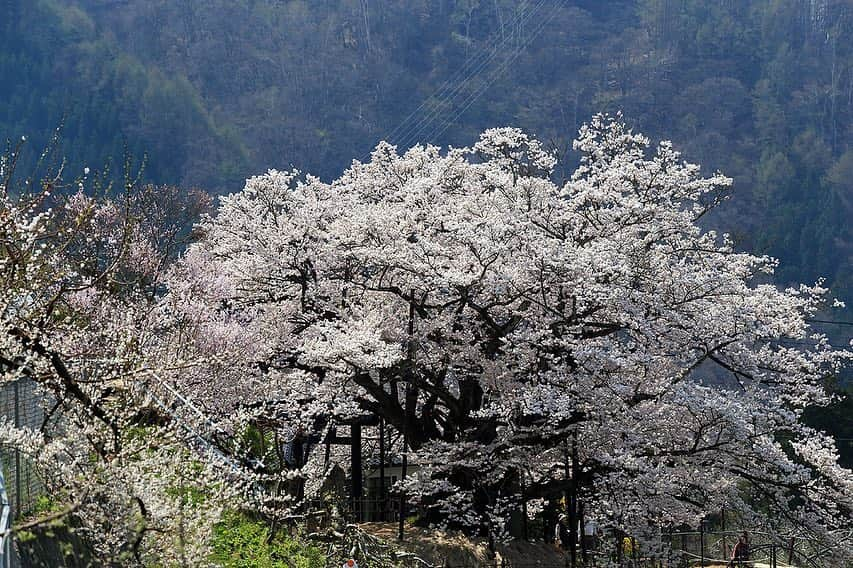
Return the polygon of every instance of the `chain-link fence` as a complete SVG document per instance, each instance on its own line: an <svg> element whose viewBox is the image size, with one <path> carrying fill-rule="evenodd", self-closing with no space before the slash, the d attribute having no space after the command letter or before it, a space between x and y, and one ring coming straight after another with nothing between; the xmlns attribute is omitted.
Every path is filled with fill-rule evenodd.
<svg viewBox="0 0 853 568"><path fill-rule="evenodd" d="M0 483L4 486L8 505L6 521L6 532L0 535L0 568L80 568L96 565L82 540L69 526L48 526L31 529L26 541L13 538L9 530L12 526L42 512L40 506L49 506L49 500L40 505L39 500L47 497L47 489L29 457L15 448L0 445ZM17 426L37 430L43 427L47 415L45 411L51 400L32 379L23 378L0 384L0 417ZM3 524L0 516L0 533Z"/></svg>
<svg viewBox="0 0 853 568"><path fill-rule="evenodd" d="M4 474L7 493L13 519L18 519L35 510L38 498L44 494L45 489L30 460L17 449L0 446L0 466ZM0 416L5 418L16 426L37 429L41 428L45 415L43 403L44 395L38 391L36 383L29 379L23 378L14 381L0 384Z"/></svg>

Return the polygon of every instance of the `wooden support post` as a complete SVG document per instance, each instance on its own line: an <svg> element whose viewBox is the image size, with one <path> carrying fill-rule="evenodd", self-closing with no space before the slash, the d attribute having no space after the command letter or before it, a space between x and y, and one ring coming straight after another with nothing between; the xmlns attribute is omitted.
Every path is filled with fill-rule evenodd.
<svg viewBox="0 0 853 568"><path fill-rule="evenodd" d="M581 557L583 565L587 565L589 553L588 546L589 542L586 533L586 524L584 503L579 500L578 507L578 516L580 529Z"/></svg>
<svg viewBox="0 0 853 568"><path fill-rule="evenodd" d="M622 531L618 529L615 532L616 547L616 551L618 566L623 566L623 544Z"/></svg>
<svg viewBox="0 0 853 568"><path fill-rule="evenodd" d="M378 520L385 522L387 510L386 497L385 474L385 463L386 459L385 444L385 432L384 419L380 417L379 422L379 439L380 467L379 494L378 507L379 511Z"/></svg>
<svg viewBox="0 0 853 568"><path fill-rule="evenodd" d="M400 494L399 507L398 532L398 541L404 541L404 528L406 509L406 494L405 489L402 489ZM402 463L401 479L401 483L405 483L407 472L407 467L408 463L407 456L407 449L408 437L404 430Z"/></svg>
<svg viewBox="0 0 853 568"><path fill-rule="evenodd" d="M336 429L333 425L329 431L327 435L325 443L324 462L324 471L327 471L329 465L330 459L330 452L333 439L336 435Z"/></svg>
<svg viewBox="0 0 853 568"><path fill-rule="evenodd" d="M578 485L577 481L579 469L577 446L577 434L574 430L572 434L570 464L568 464L567 473L570 478L570 485L567 497L567 509L568 517L570 564L572 568L577 566L578 519L577 510L577 499Z"/></svg>
<svg viewBox="0 0 853 568"><path fill-rule="evenodd" d="M699 529L700 535L700 567L706 567L705 560L705 541L704 524L704 520L700 520L700 525Z"/></svg>
<svg viewBox="0 0 853 568"><path fill-rule="evenodd" d="M526 494L526 486L524 476L524 472L523 469L520 473L521 481L522 509L522 523L523 539L527 542L529 538L528 527L528 506Z"/></svg>
<svg viewBox="0 0 853 568"><path fill-rule="evenodd" d="M386 492L385 477L386 453L385 448L385 425L384 418L380 415L378 427L379 436L380 470L378 509L379 514L377 520L383 522L387 521L386 515L387 513ZM380 389L384 391L384 383L380 372L379 383Z"/></svg>
<svg viewBox="0 0 853 568"><path fill-rule="evenodd" d="M415 370L415 350L414 327L415 312L414 299L414 290L412 290L409 305L408 334L409 338L408 345L407 361L408 365L406 382L403 427L403 435L401 484L405 484L407 475L408 459L409 427L415 416L418 394L414 384L417 376ZM400 493L398 528L398 540L402 541L404 537L406 506L406 493L404 488Z"/></svg>
<svg viewBox="0 0 853 568"><path fill-rule="evenodd" d="M363 490L362 455L361 425L354 422L351 426L351 457L352 485L353 513L355 522L362 522Z"/></svg>
<svg viewBox="0 0 853 568"><path fill-rule="evenodd" d="M543 541L550 544L555 542L555 507L553 499L549 498L546 502L543 511Z"/></svg>

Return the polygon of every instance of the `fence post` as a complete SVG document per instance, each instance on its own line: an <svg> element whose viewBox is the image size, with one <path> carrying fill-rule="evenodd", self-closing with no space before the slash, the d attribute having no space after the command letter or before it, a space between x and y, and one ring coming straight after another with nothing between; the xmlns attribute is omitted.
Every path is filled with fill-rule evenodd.
<svg viewBox="0 0 853 568"><path fill-rule="evenodd" d="M520 472L520 480L522 500L522 523L523 541L529 541L528 528L528 511L525 481L524 472L523 468Z"/></svg>
<svg viewBox="0 0 853 568"><path fill-rule="evenodd" d="M350 427L351 431L350 442L351 440L351 467L353 511L355 522L359 523L363 521L362 515L363 505L363 483L362 460L362 432L360 423L353 422Z"/></svg>
<svg viewBox="0 0 853 568"><path fill-rule="evenodd" d="M700 566L704 568L705 566L705 547L704 520L700 520L700 525L699 529L700 537Z"/></svg>
<svg viewBox="0 0 853 568"><path fill-rule="evenodd" d="M622 535L621 530L617 529L615 532L616 536L616 548L618 565L623 567L623 546Z"/></svg>
<svg viewBox="0 0 853 568"><path fill-rule="evenodd" d="M578 506L578 521L580 529L581 559L583 567L587 565L589 557L588 544L589 546L589 540L587 536L586 523L586 515L584 503L583 501L579 501Z"/></svg>
<svg viewBox="0 0 853 568"><path fill-rule="evenodd" d="M15 476L15 509L13 513L13 518L18 519L21 515L21 478L20 451L16 445L15 452L15 468L14 472ZM16 428L20 428L20 411L19 388L19 380L14 380L13 385L14 421Z"/></svg>
<svg viewBox="0 0 853 568"><path fill-rule="evenodd" d="M380 477L379 484L379 505L377 508L379 511L378 521L387 522L387 507L386 498L385 475L385 463L386 459L385 442L385 428L384 419L380 415L378 428L379 432L379 437L380 469L379 473ZM384 391L384 387L380 379L380 388Z"/></svg>

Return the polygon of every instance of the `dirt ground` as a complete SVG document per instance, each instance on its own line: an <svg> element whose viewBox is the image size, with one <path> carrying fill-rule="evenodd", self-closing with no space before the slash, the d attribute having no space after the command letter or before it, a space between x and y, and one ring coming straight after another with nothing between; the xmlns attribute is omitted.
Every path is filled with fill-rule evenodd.
<svg viewBox="0 0 853 568"><path fill-rule="evenodd" d="M417 527L407 526L404 532L404 542L400 547L415 554L434 565L450 568L479 568L483 566L505 565L525 568L546 567L550 568L567 566L566 556L552 545L519 541L496 546L496 559L490 559L486 539L472 539L462 535L429 530ZM366 523L359 526L368 533L387 542L395 542L397 535L397 523Z"/></svg>
<svg viewBox="0 0 853 568"><path fill-rule="evenodd" d="M397 545L398 548L414 554L433 565L445 568L490 568L496 566L505 566L509 568L562 568L568 565L568 557L554 545L540 542L513 541L506 545L497 545L495 559L490 558L487 542L483 539L474 539L460 534L437 531L406 525L404 532L404 542ZM396 544L398 525L394 523L366 523L359 525L365 532L386 542ZM704 568L727 568L727 564L707 563ZM770 568L767 564L757 563L751 564L751 568ZM780 564L780 568L788 565Z"/></svg>

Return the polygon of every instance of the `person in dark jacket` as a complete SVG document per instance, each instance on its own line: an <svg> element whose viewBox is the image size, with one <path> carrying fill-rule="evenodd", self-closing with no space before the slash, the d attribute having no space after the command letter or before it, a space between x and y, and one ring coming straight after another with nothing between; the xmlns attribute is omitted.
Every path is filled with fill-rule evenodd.
<svg viewBox="0 0 853 568"><path fill-rule="evenodd" d="M570 539L569 530L566 522L567 518L565 514L561 514L555 527L555 540L560 546L561 550L568 550L570 547Z"/></svg>
<svg viewBox="0 0 853 568"><path fill-rule="evenodd" d="M729 567L739 566L743 566L745 562L749 560L749 540L748 535L745 531L739 538L732 550L732 555L729 563Z"/></svg>

